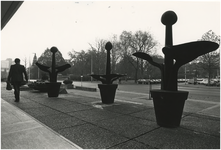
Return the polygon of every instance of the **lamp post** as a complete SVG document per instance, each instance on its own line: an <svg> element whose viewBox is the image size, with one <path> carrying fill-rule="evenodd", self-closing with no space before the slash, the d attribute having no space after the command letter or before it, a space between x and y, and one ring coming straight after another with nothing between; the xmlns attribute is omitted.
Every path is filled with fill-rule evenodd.
<svg viewBox="0 0 221 150"><path fill-rule="evenodd" d="M92 52L91 55L91 74L93 74L93 61ZM91 83L93 81L93 77L91 75Z"/></svg>
<svg viewBox="0 0 221 150"><path fill-rule="evenodd" d="M82 86L82 81L83 75L81 75L81 88Z"/></svg>
<svg viewBox="0 0 221 150"><path fill-rule="evenodd" d="M186 84L186 70L187 72L186 68L186 64L185 67L185 86Z"/></svg>
<svg viewBox="0 0 221 150"><path fill-rule="evenodd" d="M30 75L31 67L30 58L30 54L29 57L29 81L30 79Z"/></svg>
<svg viewBox="0 0 221 150"><path fill-rule="evenodd" d="M152 88L151 81L151 75L149 75L149 100L151 100L151 92Z"/></svg>
<svg viewBox="0 0 221 150"><path fill-rule="evenodd" d="M31 78L31 69L32 63L31 65L30 54L29 57L29 81ZM34 54L36 55L36 53L31 53Z"/></svg>

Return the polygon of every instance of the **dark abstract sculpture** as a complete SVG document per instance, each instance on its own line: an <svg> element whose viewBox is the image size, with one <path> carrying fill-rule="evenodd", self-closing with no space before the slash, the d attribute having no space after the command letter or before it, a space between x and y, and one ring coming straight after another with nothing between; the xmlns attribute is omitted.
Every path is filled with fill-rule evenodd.
<svg viewBox="0 0 221 150"><path fill-rule="evenodd" d="M215 50L220 46L216 43L208 41L199 41L182 44L173 46L172 29L172 25L176 23L177 19L177 15L172 11L166 11L162 16L161 21L166 27L166 35L165 46L162 50L165 56L164 63L165 64L161 64L154 62L150 55L142 52L138 52L133 54L135 56L142 59L146 60L154 66L158 67L161 71L162 80L161 81L161 90L152 90L151 95L153 98L157 122L160 126L171 127L175 127L179 126L182 114L184 103L188 96L188 92L184 91L178 91L177 86L177 76L179 68L183 65L191 61L200 56ZM175 111L177 109L178 113Z"/></svg>
<svg viewBox="0 0 221 150"><path fill-rule="evenodd" d="M98 86L100 90L101 98L103 103L108 104L113 103L114 101L116 89L118 85L117 84L113 84L113 80L114 81L121 77L126 76L126 75L115 74L111 74L110 56L110 50L112 49L112 45L111 42L107 42L105 46L105 48L107 51L106 71L106 74L104 75L97 75L93 74L89 76L91 76L95 79L96 79L102 82L102 84L98 84Z"/></svg>
<svg viewBox="0 0 221 150"><path fill-rule="evenodd" d="M58 97L60 87L61 83L59 82L57 82L57 77L58 73L63 71L71 67L71 65L70 64L66 64L61 66L56 67L55 54L58 50L56 47L52 47L50 50L52 53L52 66L50 67L42 65L37 62L36 63L36 64L41 70L49 73L50 81L47 86L48 92L48 96L51 97Z"/></svg>

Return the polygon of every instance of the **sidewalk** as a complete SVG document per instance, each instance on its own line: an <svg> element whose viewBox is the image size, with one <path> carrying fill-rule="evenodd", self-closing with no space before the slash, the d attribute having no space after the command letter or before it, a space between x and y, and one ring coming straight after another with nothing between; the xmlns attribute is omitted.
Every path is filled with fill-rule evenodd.
<svg viewBox="0 0 221 150"><path fill-rule="evenodd" d="M79 149L80 147L69 141L44 125L40 123L28 115L18 108L1 99L1 148L4 149L45 149L43 148L50 149Z"/></svg>
<svg viewBox="0 0 221 150"><path fill-rule="evenodd" d="M46 93L41 93L34 91L21 91L21 100L18 104L14 102L12 91L6 91L4 87L2 87L2 98L6 101L19 108L31 116L47 126L52 129L45 128L43 129L49 131L53 130L50 134L58 138L66 144L66 148L70 148L70 146L75 146L63 138L59 138L58 134L84 149L169 149L220 149L220 120L218 112L220 106L216 103L198 103L194 100L187 101L185 107L181 124L179 128L167 128L159 127L156 123L154 111L151 100L144 104L127 102L127 101L118 100L118 95L114 104L108 105L102 104L100 98L98 97L98 93L93 93L75 90L68 90L68 94L60 94L58 98L48 98ZM13 145L14 139L3 132L3 124L2 126L2 148L11 148L8 146ZM48 134L42 134L38 132L38 136L43 135L38 140L33 142L33 145L28 148L35 148L38 142L47 139ZM49 145L53 145L56 149L60 148L56 144L60 143L52 140L41 146L45 148ZM21 141L21 145L17 145L17 148L26 148ZM2 120L9 120L6 116L5 117L2 112ZM43 124L38 124L36 128L43 128ZM7 146L4 142L10 143ZM5 111L4 106L1 111ZM17 137L23 137L18 134ZM22 131L19 127L18 131Z"/></svg>

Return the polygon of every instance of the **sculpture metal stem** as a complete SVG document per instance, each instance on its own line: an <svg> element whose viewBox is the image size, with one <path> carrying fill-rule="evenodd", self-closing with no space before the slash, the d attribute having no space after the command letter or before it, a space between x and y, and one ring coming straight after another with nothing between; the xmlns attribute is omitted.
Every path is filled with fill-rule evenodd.
<svg viewBox="0 0 221 150"><path fill-rule="evenodd" d="M110 62L110 49L107 49L107 54L106 67L106 75L110 75L111 71L111 69L110 65L111 67Z"/></svg>
<svg viewBox="0 0 221 150"><path fill-rule="evenodd" d="M169 47L173 46L173 40L172 29L172 25L176 23L177 19L177 18L176 14L172 11L168 11L162 15L161 22L166 26L165 39L165 47ZM165 54L164 64L164 72L163 81L165 81L163 87L164 90L178 90L173 87L175 86L171 87L172 83L168 82L169 81L174 82L172 77L171 74L173 71L174 60L173 59L170 55Z"/></svg>
<svg viewBox="0 0 221 150"><path fill-rule="evenodd" d="M52 47L50 50L52 53L52 63L51 67L45 66L36 62L36 64L39 68L40 69L43 71L48 72L50 77L50 82L52 83L56 83L57 81L57 77L58 73L63 71L71 67L71 65L70 64L66 64L61 66L56 67L55 54L58 50L56 47Z"/></svg>
<svg viewBox="0 0 221 150"><path fill-rule="evenodd" d="M166 27L165 42L165 46L162 50L165 56L164 63L165 64L159 64L153 61L153 60L150 55L147 54L142 52L137 52L133 54L135 56L142 59L146 60L151 64L159 68L161 71L162 78L161 83L161 90L173 91L177 91L178 89L177 81L178 75L178 71L181 66L195 59L199 56L203 55L212 51L216 50L219 46L218 44L210 41L199 41L182 44L174 46L173 44L172 29L172 25L176 23L177 19L177 15L172 11L167 11L162 15L161 20L161 21Z"/></svg>
<svg viewBox="0 0 221 150"><path fill-rule="evenodd" d="M52 75L50 79L50 82L56 82L57 80L57 75L55 71L55 62L56 64L55 59L55 53L57 52L53 51L52 54L52 72L51 73Z"/></svg>

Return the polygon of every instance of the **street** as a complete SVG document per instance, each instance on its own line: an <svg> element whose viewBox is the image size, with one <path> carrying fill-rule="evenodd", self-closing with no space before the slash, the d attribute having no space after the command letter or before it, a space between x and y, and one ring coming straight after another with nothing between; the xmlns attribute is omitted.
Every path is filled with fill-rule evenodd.
<svg viewBox="0 0 221 150"><path fill-rule="evenodd" d="M186 91L190 91L189 92L188 98L185 103L184 112L191 113L197 113L215 117L220 117L220 88L218 87L210 87L202 85L195 85L182 83L178 83L178 90ZM141 104L139 105L153 106L153 102L152 99L149 94L149 90L150 86L145 84L125 83L123 83L118 85L118 89L117 89L115 97L115 101L120 101L128 103ZM86 95L89 97L93 97L100 98L100 95L99 90L97 84L100 84L100 82L78 82L74 81L74 86L79 86L97 88L97 92L84 91L80 90L67 89L67 90L69 94L82 95ZM154 89L160 89L160 85L158 84L153 84L151 88Z"/></svg>
<svg viewBox="0 0 221 150"><path fill-rule="evenodd" d="M188 97L192 99L203 100L215 102L219 102L220 100L220 88L218 87L214 87L210 86L210 87L202 85L196 85L181 83L178 84L178 89L182 91L189 91L189 95ZM149 91L150 85L143 84L139 84L131 83L133 82L127 83L123 82L122 84L118 84L118 88L117 93L121 93L120 95L122 96L131 97L131 95L136 95L138 97L144 97L149 95ZM100 82L81 82L75 81L72 83L76 86L81 86L88 87L98 88L96 84L100 84ZM151 88L154 89L160 89L160 84L153 84Z"/></svg>

